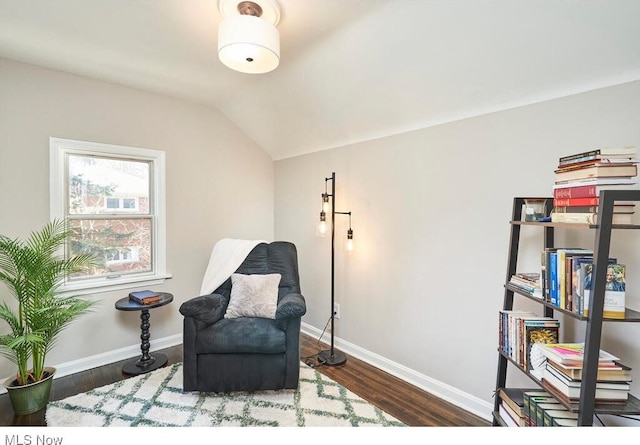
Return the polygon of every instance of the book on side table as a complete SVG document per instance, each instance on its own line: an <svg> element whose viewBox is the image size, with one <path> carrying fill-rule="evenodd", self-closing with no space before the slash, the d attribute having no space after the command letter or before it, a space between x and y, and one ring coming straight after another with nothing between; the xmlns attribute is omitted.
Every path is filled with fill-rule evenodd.
<svg viewBox="0 0 640 445"><path fill-rule="evenodd" d="M159 293L154 291L148 290L142 291L137 291L129 293L129 298L133 301L137 302L137 303L146 305L147 304L151 304L160 301L160 297Z"/></svg>

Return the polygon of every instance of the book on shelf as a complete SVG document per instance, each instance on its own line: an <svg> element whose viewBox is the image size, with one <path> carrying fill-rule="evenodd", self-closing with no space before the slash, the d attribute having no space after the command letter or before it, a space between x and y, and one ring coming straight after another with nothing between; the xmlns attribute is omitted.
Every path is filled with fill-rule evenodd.
<svg viewBox="0 0 640 445"><path fill-rule="evenodd" d="M558 379L562 384L567 386L570 388L580 388L583 381L569 378L565 374L555 367L549 360L546 365L545 376L552 375ZM626 391L630 390L630 381L596 381L596 389L608 389Z"/></svg>
<svg viewBox="0 0 640 445"><path fill-rule="evenodd" d="M544 268L548 278L547 301L556 307L565 308L566 292L566 276L567 271L566 264L566 260L567 256L583 255L593 255L593 250L577 247L573 248L548 248L544 250L547 257L547 266Z"/></svg>
<svg viewBox="0 0 640 445"><path fill-rule="evenodd" d="M508 427L516 427L525 426L525 421L526 420L522 419L522 425L520 425L520 419L516 420L517 417L513 416L515 415L509 411L509 407L502 403L499 405L498 412L500 417L503 421Z"/></svg>
<svg viewBox="0 0 640 445"><path fill-rule="evenodd" d="M558 250L555 248L544 248L541 253L541 284L543 292L543 298L547 303L551 303L551 289L552 285L551 280L551 271L552 267L551 262L551 255Z"/></svg>
<svg viewBox="0 0 640 445"><path fill-rule="evenodd" d="M587 308L587 315L588 313L588 298L585 298L585 283L590 286L593 263L593 255L588 256L574 258L572 266L575 275L572 284L574 305L573 312L581 316L585 316L585 308ZM617 258L613 257L608 259L608 263L612 265L618 262Z"/></svg>
<svg viewBox="0 0 640 445"><path fill-rule="evenodd" d="M570 411L566 408L562 408L557 410L546 410L544 414L543 426L547 427L554 426L560 426L557 421L561 422L570 421L568 422L575 421L575 425L572 426L577 426L578 413Z"/></svg>
<svg viewBox="0 0 640 445"><path fill-rule="evenodd" d="M586 255L584 256L580 256L572 257L572 261L571 268L572 272L571 291L571 295L572 304L571 311L579 315L583 315L584 313L583 287L584 281L582 277L584 272L583 264L593 264L593 255Z"/></svg>
<svg viewBox="0 0 640 445"><path fill-rule="evenodd" d="M548 401L552 396L548 391L539 389L529 391L525 390L523 392L523 409L525 420L526 426L531 426L532 422L532 418L531 413L534 412L534 420L535 418L535 402L539 400L544 401ZM531 410L533 405L533 411Z"/></svg>
<svg viewBox="0 0 640 445"><path fill-rule="evenodd" d="M582 366L584 358L584 343L558 343L554 344L537 344L536 349L548 359L556 363L567 365L571 365ZM608 352L602 349L600 349L598 360L599 362L599 366L604 366L604 363L618 362L619 358Z"/></svg>
<svg viewBox="0 0 640 445"><path fill-rule="evenodd" d="M530 311L508 310L499 310L499 348L506 356L515 360L516 354L516 328L517 324L516 319L522 316L528 316L532 317L537 315Z"/></svg>
<svg viewBox="0 0 640 445"><path fill-rule="evenodd" d="M557 427L578 427L578 419L568 418L564 417L566 418L555 418L554 417L552 426Z"/></svg>
<svg viewBox="0 0 640 445"><path fill-rule="evenodd" d="M596 376L596 382L604 384L607 383L616 383L614 384L624 383L628 386L632 379L631 372L631 368L616 361L602 363L598 368ZM552 361L554 360L547 359L545 366L550 368L554 373L560 373L562 378L578 384L582 381L582 365L565 365Z"/></svg>
<svg viewBox="0 0 640 445"><path fill-rule="evenodd" d="M548 317L540 317L535 314L528 313L518 314L513 315L511 323L512 323L509 341L510 358L519 365L526 369L527 355L530 349L527 339L527 331L532 329L529 326L535 325L545 327L549 325L555 326L557 320L552 320ZM542 338L544 333L540 333L539 336L533 338Z"/></svg>
<svg viewBox="0 0 640 445"><path fill-rule="evenodd" d="M539 284L540 282L541 277L539 272L516 272L513 276L518 279L524 280L527 282Z"/></svg>
<svg viewBox="0 0 640 445"><path fill-rule="evenodd" d="M549 393L545 396L537 396L529 398L529 410L528 417L525 417L526 426L538 426L537 420L538 418L538 405L543 404L557 404L559 403L557 399L551 391L546 391Z"/></svg>
<svg viewBox="0 0 640 445"><path fill-rule="evenodd" d="M555 171L556 174L566 172L580 170L595 167L601 167L610 166L615 167L623 165L630 165L639 163L637 159L595 159L593 160L588 160L576 163L566 164L559 164Z"/></svg>
<svg viewBox="0 0 640 445"><path fill-rule="evenodd" d="M546 411L559 410L565 407L559 401L554 399L552 402L536 403L536 417L535 426L544 426L544 416Z"/></svg>
<svg viewBox="0 0 640 445"><path fill-rule="evenodd" d="M598 213L598 205L589 205L579 206L574 205L570 206L556 206L552 209L554 213ZM631 214L635 213L635 204L613 204L613 213L616 214L624 213Z"/></svg>
<svg viewBox="0 0 640 445"><path fill-rule="evenodd" d="M566 181L555 181L552 187L553 190L561 188L579 187L588 186L609 186L613 185L624 186L622 185L631 186L637 184L639 178L635 177L605 177L585 178Z"/></svg>
<svg viewBox="0 0 640 445"><path fill-rule="evenodd" d="M144 290L142 291L137 291L129 293L129 298L134 301L140 304L150 304L155 302L160 301L160 297L159 293L154 291L148 290Z"/></svg>
<svg viewBox="0 0 640 445"><path fill-rule="evenodd" d="M598 155L580 158L573 161L559 162L557 170L565 170L569 169L595 165L617 164L622 163L638 163L638 159L634 157L626 155L615 156L613 155L608 156Z"/></svg>
<svg viewBox="0 0 640 445"><path fill-rule="evenodd" d="M596 380L600 382L605 382L609 381L614 382L628 382L632 381L631 368L617 361L601 363L599 367L598 366ZM582 364L578 365L566 365L547 359L547 364L551 366L556 370L560 372L570 379L578 381L582 379L583 368Z"/></svg>
<svg viewBox="0 0 640 445"><path fill-rule="evenodd" d="M574 212L551 212L551 222L556 223L585 224L594 225L598 225L598 213L596 212L582 213ZM617 225L633 225L633 213L613 213L612 218L612 224Z"/></svg>
<svg viewBox="0 0 640 445"><path fill-rule="evenodd" d="M603 147L560 157L559 159L559 163L575 162L577 160L592 157L635 157L637 150L635 146L626 146L624 147Z"/></svg>
<svg viewBox="0 0 640 445"><path fill-rule="evenodd" d="M553 187L553 199L567 199L590 198L595 198L599 197L601 191L612 190L630 190L632 184L614 184L592 185L555 184Z"/></svg>
<svg viewBox="0 0 640 445"><path fill-rule="evenodd" d="M555 170L555 180L556 182L590 178L613 177L633 177L637 176L637 164L633 163L621 163L617 164L611 164L597 165L565 171L561 170Z"/></svg>
<svg viewBox="0 0 640 445"><path fill-rule="evenodd" d="M588 206L592 206L597 207L599 203L599 196L594 197L568 198L554 198L553 203L554 207L567 207ZM634 202L620 202L616 201L615 205L619 205L634 206Z"/></svg>
<svg viewBox="0 0 640 445"><path fill-rule="evenodd" d="M547 344L559 342L560 328L560 321L549 317L542 317L538 318L528 318L522 319L522 338L521 342L522 356L518 363L525 369L530 372L535 368L539 368L540 364L532 354L532 348L534 344Z"/></svg>
<svg viewBox="0 0 640 445"><path fill-rule="evenodd" d="M513 421L516 425L510 425L515 426L522 427L526 426L526 422L523 414L520 414L510 406L503 401L502 401L500 405L506 411L508 415Z"/></svg>
<svg viewBox="0 0 640 445"><path fill-rule="evenodd" d="M516 287L520 290L534 297L539 298L543 298L542 291L541 282L539 278L540 274L538 273L538 280L533 280L519 276L515 274L509 279L509 284Z"/></svg>
<svg viewBox="0 0 640 445"><path fill-rule="evenodd" d="M534 343L545 343L550 342L557 343L559 338L560 322L550 317L539 316L527 313L514 315L512 323L515 327L510 334L511 338L509 340L510 358L524 369L531 370L533 365L531 357L530 359L531 348Z"/></svg>
<svg viewBox="0 0 640 445"><path fill-rule="evenodd" d="M570 293L572 272L570 264L570 260L575 256L593 255L593 251L589 249L579 248L561 248L556 251L557 257L557 281L558 307L565 309L570 310L571 304L568 300L573 297Z"/></svg>
<svg viewBox="0 0 640 445"><path fill-rule="evenodd" d="M596 390L596 397L594 401L597 406L626 405L629 399L629 391L607 390ZM571 409L577 409L580 401L580 397L570 397L563 393L561 389L555 387L547 380L542 380L542 387L549 391L556 399L567 406L571 407ZM603 394L607 394L607 398L597 396ZM608 394L612 392L616 392L621 394Z"/></svg>
<svg viewBox="0 0 640 445"><path fill-rule="evenodd" d="M544 387L548 390L550 385L552 388L551 392L555 395L554 390L558 392L562 395L561 400L572 403L579 400L581 392L581 382L570 381L563 378L560 373L554 372L552 367L547 366L544 371L543 382ZM606 383L596 383L595 396L596 401L624 401L628 400L630 385L627 383Z"/></svg>
<svg viewBox="0 0 640 445"><path fill-rule="evenodd" d="M509 387L505 388L498 388L498 395L502 403L508 405L517 417L525 418L524 403L524 391L539 391L539 388L522 388Z"/></svg>
<svg viewBox="0 0 640 445"><path fill-rule="evenodd" d="M626 300L626 265L618 263L607 265L603 314L604 318L619 319L624 319L626 310L625 308ZM584 267L584 272L580 274L583 281L583 297L584 305L582 313L585 316L589 316L588 311L593 271L593 263L586 263L580 267Z"/></svg>

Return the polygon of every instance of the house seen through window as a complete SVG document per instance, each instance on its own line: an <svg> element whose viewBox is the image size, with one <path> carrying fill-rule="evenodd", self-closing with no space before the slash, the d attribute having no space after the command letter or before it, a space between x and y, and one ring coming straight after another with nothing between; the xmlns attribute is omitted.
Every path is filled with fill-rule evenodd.
<svg viewBox="0 0 640 445"><path fill-rule="evenodd" d="M98 264L90 270L67 277L67 285L74 287L94 287L107 286L116 283L130 283L165 276L164 265L164 214L159 207L162 203L157 199L164 196L163 182L164 166L162 152L118 146L52 139L52 169L58 184L56 196L52 193L52 209L61 213L56 216L65 218L73 232L66 254L92 253L97 259Z"/></svg>

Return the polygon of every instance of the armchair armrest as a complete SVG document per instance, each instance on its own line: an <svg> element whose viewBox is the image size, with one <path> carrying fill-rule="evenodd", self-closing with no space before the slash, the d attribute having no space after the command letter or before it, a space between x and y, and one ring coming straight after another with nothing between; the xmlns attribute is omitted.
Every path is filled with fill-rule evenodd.
<svg viewBox="0 0 640 445"><path fill-rule="evenodd" d="M218 294L211 294L207 295L199 296L186 301L180 306L179 311L183 316L193 318L207 325L212 324L223 318L228 303L228 299L222 295Z"/></svg>
<svg viewBox="0 0 640 445"><path fill-rule="evenodd" d="M280 320L288 318L301 317L306 313L306 305L304 297L298 293L291 293L283 296L280 300L277 306L276 315L276 320Z"/></svg>

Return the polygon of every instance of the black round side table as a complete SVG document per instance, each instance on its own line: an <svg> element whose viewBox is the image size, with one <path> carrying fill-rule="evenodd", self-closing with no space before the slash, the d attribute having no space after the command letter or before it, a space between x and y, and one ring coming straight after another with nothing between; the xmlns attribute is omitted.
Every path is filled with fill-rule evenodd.
<svg viewBox="0 0 640 445"><path fill-rule="evenodd" d="M115 304L115 309L125 311L141 311L141 337L141 357L132 359L125 362L122 368L122 372L132 375L136 375L146 373L162 367L167 363L168 359L166 355L161 353L156 353L152 355L149 353L150 345L149 338L150 340L150 315L149 310L155 308L169 304L173 301L173 294L167 293L159 292L160 300L150 304L141 304L131 300L128 296L119 300Z"/></svg>

